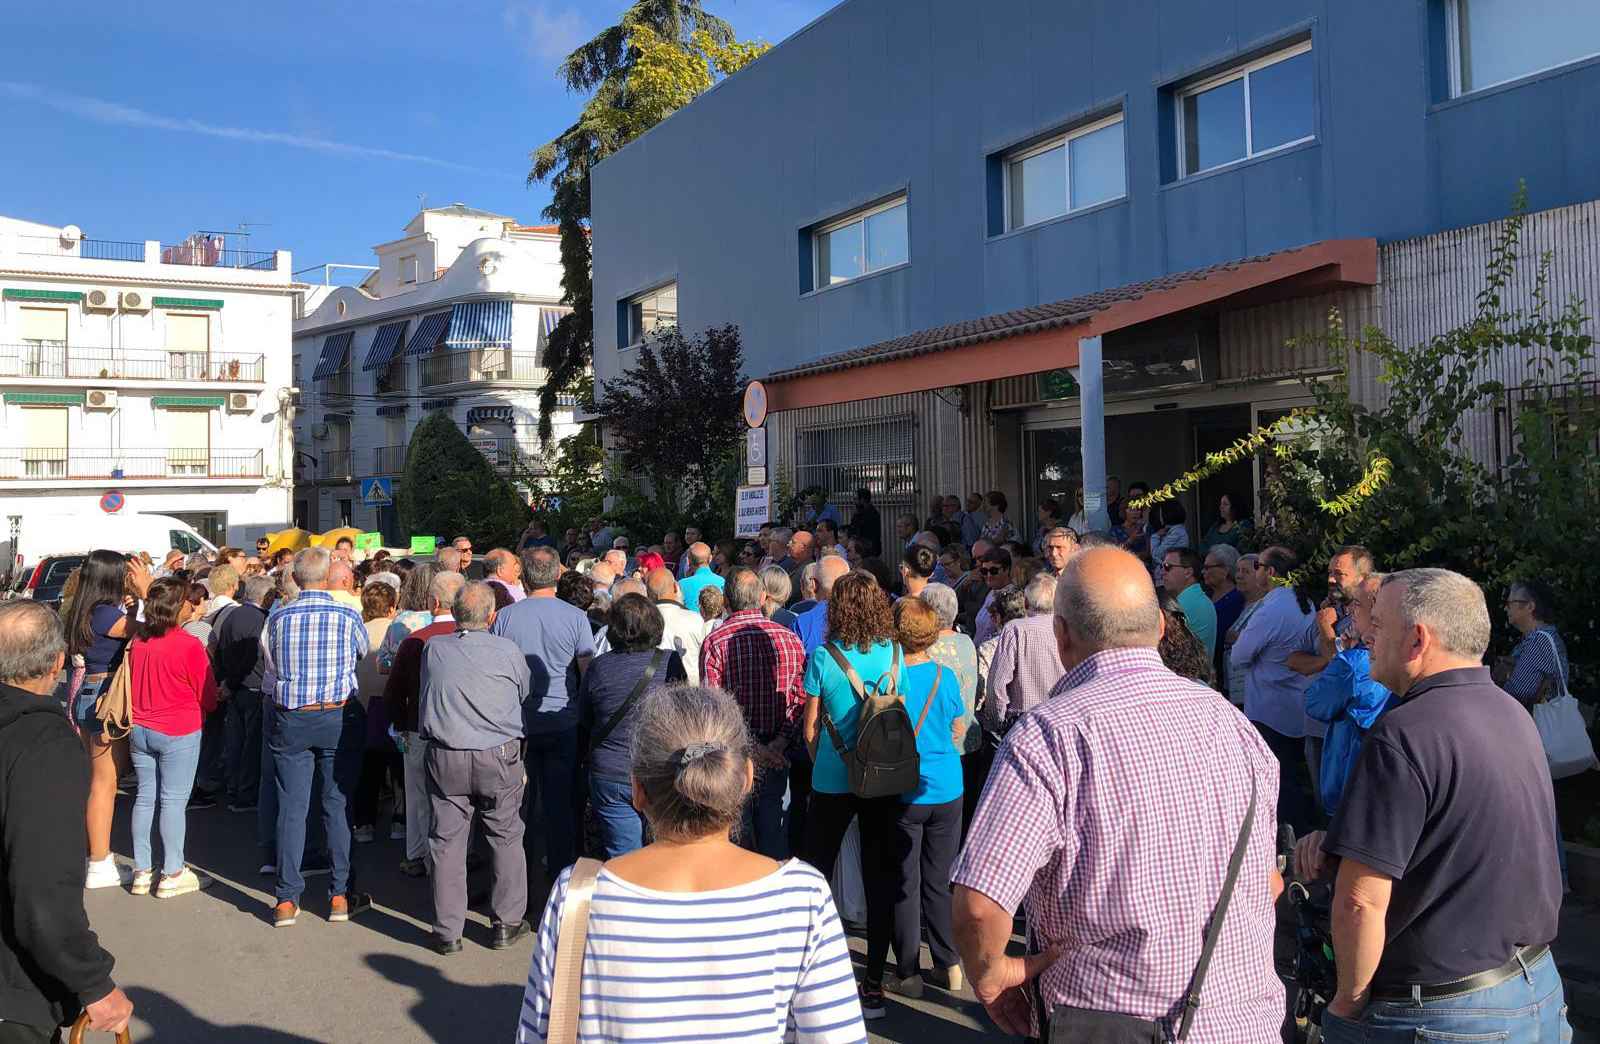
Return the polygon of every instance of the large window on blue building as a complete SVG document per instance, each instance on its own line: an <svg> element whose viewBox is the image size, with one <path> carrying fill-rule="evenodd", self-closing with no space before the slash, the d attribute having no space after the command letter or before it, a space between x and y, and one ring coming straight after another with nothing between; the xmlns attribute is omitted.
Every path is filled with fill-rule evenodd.
<svg viewBox="0 0 1600 1044"><path fill-rule="evenodd" d="M904 194L819 226L811 234L814 271L810 288L822 289L909 262L907 199Z"/></svg>
<svg viewBox="0 0 1600 1044"><path fill-rule="evenodd" d="M1315 139L1315 65L1309 40L1235 67L1179 90L1177 100L1180 176L1188 176Z"/></svg>
<svg viewBox="0 0 1600 1044"><path fill-rule="evenodd" d="M1123 197L1126 193L1124 122L1121 112L1019 149L1005 157L1005 180L1007 228L1013 230L1054 218L1070 212Z"/></svg>
<svg viewBox="0 0 1600 1044"><path fill-rule="evenodd" d="M1600 4L1593 0L1446 0L1446 28L1450 70L1450 95L1456 96L1493 86L1600 54Z"/></svg>

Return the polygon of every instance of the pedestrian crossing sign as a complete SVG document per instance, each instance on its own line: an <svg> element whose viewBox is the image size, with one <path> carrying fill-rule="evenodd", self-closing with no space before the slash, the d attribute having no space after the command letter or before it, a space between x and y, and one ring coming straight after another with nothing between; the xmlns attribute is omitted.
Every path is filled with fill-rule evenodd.
<svg viewBox="0 0 1600 1044"><path fill-rule="evenodd" d="M382 507L393 505L392 479L387 477L362 479L360 483L360 496L363 503L368 506Z"/></svg>

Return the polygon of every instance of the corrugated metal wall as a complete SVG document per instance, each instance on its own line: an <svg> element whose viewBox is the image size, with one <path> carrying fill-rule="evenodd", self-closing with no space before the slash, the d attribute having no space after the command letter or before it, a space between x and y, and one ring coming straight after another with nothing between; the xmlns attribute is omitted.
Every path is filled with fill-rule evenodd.
<svg viewBox="0 0 1600 1044"><path fill-rule="evenodd" d="M1476 311L1476 298L1486 283L1486 268L1493 245L1504 231L1504 220L1387 244L1379 253L1385 331L1400 346L1417 345L1470 319ZM1534 213L1525 218L1519 249L1521 262L1502 303L1511 309L1531 309L1541 256L1549 254L1551 262L1546 296L1554 313L1573 298L1582 298L1591 317L1600 305L1600 201ZM1465 447L1481 462L1495 464L1497 417L1493 408L1473 412L1464 425ZM1508 355L1483 370L1480 377L1516 386L1529 374L1528 358ZM1384 392L1375 372L1354 374L1357 399L1380 403ZM1589 373L1600 373L1600 363L1591 357ZM1597 332L1591 320L1589 333Z"/></svg>
<svg viewBox="0 0 1600 1044"><path fill-rule="evenodd" d="M1280 379L1301 374L1313 374L1330 370L1326 349L1317 339L1328 330L1330 311L1338 309L1348 330L1374 321L1374 292L1369 288L1353 288L1329 293L1224 312L1219 317L1220 348L1217 381L1227 383ZM1302 343L1291 345L1296 338Z"/></svg>

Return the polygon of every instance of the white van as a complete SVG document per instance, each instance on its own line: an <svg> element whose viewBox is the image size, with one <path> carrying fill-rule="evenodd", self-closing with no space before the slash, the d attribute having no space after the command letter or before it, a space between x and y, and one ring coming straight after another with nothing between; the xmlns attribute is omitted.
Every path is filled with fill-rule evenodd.
<svg viewBox="0 0 1600 1044"><path fill-rule="evenodd" d="M15 573L48 557L62 555L80 555L102 548L128 553L147 552L156 563L174 548L190 553L201 551L215 553L217 548L186 523L166 515L133 513L110 515L102 513L54 514L24 512L21 516L14 547L9 526L0 518L0 573Z"/></svg>

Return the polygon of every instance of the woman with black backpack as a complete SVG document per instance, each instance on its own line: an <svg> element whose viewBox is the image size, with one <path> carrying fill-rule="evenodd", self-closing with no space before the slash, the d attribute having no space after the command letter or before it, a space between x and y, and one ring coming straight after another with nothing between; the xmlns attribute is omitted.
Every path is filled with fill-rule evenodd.
<svg viewBox="0 0 1600 1044"><path fill-rule="evenodd" d="M804 734L813 755L812 793L807 818L803 857L830 880L852 818L859 818L861 868L867 907L868 956L861 1000L863 1016L869 1020L884 1017L883 980L892 933L899 868L894 846L894 824L899 814L901 790L875 796L861 796L872 789L859 770L863 711L870 717L882 697L891 697L899 690L904 659L895 641L889 599L871 574L856 569L836 580L827 603L827 640L810 654L803 681L805 695Z"/></svg>

